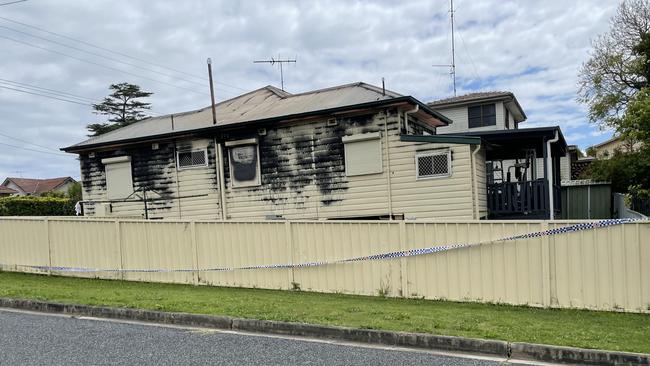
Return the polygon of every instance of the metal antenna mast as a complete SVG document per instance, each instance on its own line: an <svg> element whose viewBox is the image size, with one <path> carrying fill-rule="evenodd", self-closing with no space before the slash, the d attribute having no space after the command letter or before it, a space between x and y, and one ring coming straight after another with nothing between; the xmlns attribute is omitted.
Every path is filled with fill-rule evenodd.
<svg viewBox="0 0 650 366"><path fill-rule="evenodd" d="M451 30L451 42L452 60L451 64L442 64L432 65L435 67L450 67L450 74L452 75L453 87L454 96L458 95L457 94L456 87L456 76L455 53L455 46L454 23L454 9L453 0L450 0L450 8Z"/></svg>
<svg viewBox="0 0 650 366"><path fill-rule="evenodd" d="M278 62L281 76L281 89L284 90L283 73L283 63L295 63L298 61L295 59L289 59L281 60L283 59L276 60L273 58L269 59L271 60L256 60L252 62L255 63L268 63L271 65L277 64Z"/></svg>

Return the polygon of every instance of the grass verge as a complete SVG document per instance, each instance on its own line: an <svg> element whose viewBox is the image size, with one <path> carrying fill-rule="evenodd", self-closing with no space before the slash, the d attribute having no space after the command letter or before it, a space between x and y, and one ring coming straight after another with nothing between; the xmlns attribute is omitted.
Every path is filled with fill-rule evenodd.
<svg viewBox="0 0 650 366"><path fill-rule="evenodd" d="M0 272L0 297L53 301L67 303L124 307L272 320L425 333L568 346L597 349L650 353L650 314L641 314L571 310L539 309L530 307L406 299L401 299L288 291L231 288L84 279L4 272Z"/></svg>

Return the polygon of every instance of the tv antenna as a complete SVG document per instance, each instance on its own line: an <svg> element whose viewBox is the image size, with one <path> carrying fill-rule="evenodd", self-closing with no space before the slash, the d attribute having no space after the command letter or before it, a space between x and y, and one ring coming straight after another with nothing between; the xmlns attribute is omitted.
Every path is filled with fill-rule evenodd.
<svg viewBox="0 0 650 366"><path fill-rule="evenodd" d="M453 87L454 96L458 95L457 94L456 87L456 76L455 53L455 47L454 24L454 9L453 0L450 0L450 9L449 14L450 12L451 26L451 46L452 60L451 64L437 64L431 66L438 67L450 67L450 74L452 75Z"/></svg>
<svg viewBox="0 0 650 366"><path fill-rule="evenodd" d="M270 65L279 64L280 73L281 79L281 88L284 92L283 70L283 63L295 63L298 61L294 58L295 59L284 59L286 60L279 59L277 60L273 58L269 59L271 60L256 60L252 62L255 63L269 63Z"/></svg>

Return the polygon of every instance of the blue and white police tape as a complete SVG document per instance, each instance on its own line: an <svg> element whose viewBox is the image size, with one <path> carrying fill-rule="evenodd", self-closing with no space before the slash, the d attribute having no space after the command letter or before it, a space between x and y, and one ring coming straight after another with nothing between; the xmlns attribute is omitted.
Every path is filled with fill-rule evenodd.
<svg viewBox="0 0 650 366"><path fill-rule="evenodd" d="M472 243L464 243L448 244L429 247L384 253L327 261L306 262L293 264L267 264L236 267L219 267L192 269L108 269L77 267L24 265L14 265L10 267L19 267L45 271L62 272L111 272L122 273L126 272L135 273L167 273L190 272L222 272L240 270L271 269L284 269L314 267L336 264L351 263L356 262L393 259L425 255L445 251L492 243L548 236L581 231L618 225L644 220L646 219L609 219L586 223L582 223L535 232L511 236L498 239Z"/></svg>

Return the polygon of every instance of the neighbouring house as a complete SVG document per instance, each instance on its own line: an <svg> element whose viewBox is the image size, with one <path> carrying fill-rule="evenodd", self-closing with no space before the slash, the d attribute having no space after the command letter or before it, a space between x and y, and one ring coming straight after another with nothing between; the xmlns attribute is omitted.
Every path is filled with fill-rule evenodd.
<svg viewBox="0 0 650 366"><path fill-rule="evenodd" d="M15 190L8 187L0 186L0 197L5 197L15 195L19 193Z"/></svg>
<svg viewBox="0 0 650 366"><path fill-rule="evenodd" d="M520 128L520 124L526 121L526 115L513 93L500 91L473 93L439 100L428 103L429 107L453 120L453 125L438 128L437 133L441 135L452 136L480 137L486 151L487 195L489 218L549 218L552 210L554 218L560 215L560 186L562 181L567 181L571 179L570 157L560 127Z"/></svg>
<svg viewBox="0 0 650 366"><path fill-rule="evenodd" d="M628 153L637 151L641 148L642 144L641 142L628 140L620 136L615 136L607 140L598 144L592 146L587 149L593 151L592 156L599 159L607 159L613 156L617 153Z"/></svg>
<svg viewBox="0 0 650 366"><path fill-rule="evenodd" d="M80 157L85 214L97 216L142 216L150 218L246 219L472 219L499 217L499 211L490 212L489 199L506 199L490 189L487 159L514 159L519 149L531 149L547 163L558 180L559 157L566 155L566 145L558 128L512 129L513 136L502 136L504 130L485 131L485 136L469 133L439 134L438 130L452 125L452 119L414 98L363 83L354 83L305 93L293 94L268 86L217 104L215 124L210 108L147 119L63 149ZM531 205L508 206L510 217L545 218L551 213L549 182L540 176L520 197L532 201ZM523 175L521 163L516 174Z"/></svg>
<svg viewBox="0 0 650 366"><path fill-rule="evenodd" d="M27 196L25 195L39 196L45 193L60 193L67 194L69 188L77 182L72 177L64 177L45 179L17 178L12 178L10 177L5 179L5 180L0 187L8 188L15 191L14 195Z"/></svg>

